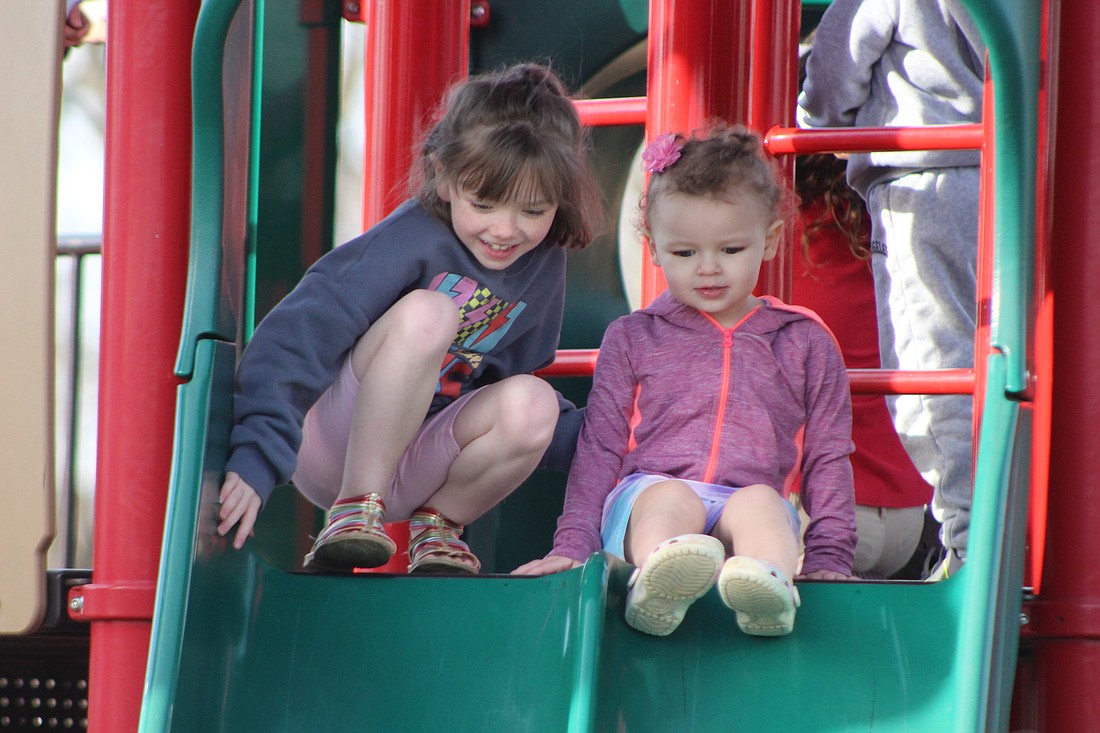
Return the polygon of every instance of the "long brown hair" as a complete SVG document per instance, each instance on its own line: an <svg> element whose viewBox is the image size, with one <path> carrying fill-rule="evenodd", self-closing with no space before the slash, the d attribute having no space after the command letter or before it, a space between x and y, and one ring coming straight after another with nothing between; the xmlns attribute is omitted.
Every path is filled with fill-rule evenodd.
<svg viewBox="0 0 1100 733"><path fill-rule="evenodd" d="M845 236L855 257L864 261L870 257L870 236L866 222L866 209L862 199L846 182L847 161L832 154L816 153L797 156L795 166L795 190L799 200L799 210L803 217L803 227L800 244L804 262L813 264L810 247L814 234L823 229L835 227ZM799 88L805 85L806 67L816 33L816 28L803 40L799 58ZM821 214L812 221L806 220L806 212L816 201L822 204Z"/></svg>
<svg viewBox="0 0 1100 733"><path fill-rule="evenodd" d="M846 161L831 154L810 154L797 157L795 169L795 188L799 201L799 209L804 215L816 201L823 205L820 214L813 220L805 220L801 238L801 247L804 260L812 265L813 259L809 249L814 233L823 229L835 227L846 237L853 255L859 259L865 260L870 257L870 237L866 221L866 210L862 198L846 183Z"/></svg>
<svg viewBox="0 0 1100 733"><path fill-rule="evenodd" d="M415 165L410 183L425 209L450 226L450 204L439 196L437 186L442 178L488 201L516 201L535 189L559 206L546 240L551 244L583 249L602 230L606 216L590 163L588 139L562 80L547 66L525 63L470 78L454 86L444 100L436 122L422 144L419 169Z"/></svg>

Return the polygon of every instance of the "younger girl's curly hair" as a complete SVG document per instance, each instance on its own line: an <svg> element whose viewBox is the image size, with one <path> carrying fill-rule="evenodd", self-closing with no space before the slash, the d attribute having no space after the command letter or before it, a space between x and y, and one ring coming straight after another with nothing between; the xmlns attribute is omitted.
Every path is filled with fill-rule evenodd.
<svg viewBox="0 0 1100 733"><path fill-rule="evenodd" d="M660 170L652 169L647 189L641 205L642 210L641 227L643 234L648 234L650 217L664 195L677 192L693 196L717 196L735 191L748 193L756 197L772 220L787 220L795 211L794 197L777 162L765 154L762 136L743 126L716 122L688 137L677 134L672 137L672 145L680 154Z"/></svg>

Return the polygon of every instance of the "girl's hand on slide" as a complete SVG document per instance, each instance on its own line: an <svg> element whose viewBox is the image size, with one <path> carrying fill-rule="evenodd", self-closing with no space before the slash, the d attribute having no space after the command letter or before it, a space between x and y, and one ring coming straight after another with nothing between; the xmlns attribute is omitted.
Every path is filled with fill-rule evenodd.
<svg viewBox="0 0 1100 733"><path fill-rule="evenodd" d="M561 556L547 556L547 557L529 562L513 570L511 574L520 575L544 575L568 570L576 567L582 564L577 561Z"/></svg>
<svg viewBox="0 0 1100 733"><path fill-rule="evenodd" d="M846 575L837 571L825 570L820 570L798 576L798 579L831 580L847 581L857 579L852 576Z"/></svg>
<svg viewBox="0 0 1100 733"><path fill-rule="evenodd" d="M240 549L251 534L262 502L255 490L236 473L228 472L220 492L218 512L219 525L217 529L219 536L226 536L234 525L238 526L232 542L234 549Z"/></svg>

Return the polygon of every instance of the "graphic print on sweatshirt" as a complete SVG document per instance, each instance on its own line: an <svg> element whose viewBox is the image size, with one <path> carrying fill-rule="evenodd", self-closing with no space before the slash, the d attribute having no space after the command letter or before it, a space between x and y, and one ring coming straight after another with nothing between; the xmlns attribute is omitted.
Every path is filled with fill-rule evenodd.
<svg viewBox="0 0 1100 733"><path fill-rule="evenodd" d="M460 313L460 325L453 343L443 361L437 393L441 395L456 398L460 395L461 386L480 364L484 354L489 353L500 341L526 306L522 301L510 303L497 297L487 288L467 277L451 273L440 273L431 282L430 289L446 294L458 305Z"/></svg>

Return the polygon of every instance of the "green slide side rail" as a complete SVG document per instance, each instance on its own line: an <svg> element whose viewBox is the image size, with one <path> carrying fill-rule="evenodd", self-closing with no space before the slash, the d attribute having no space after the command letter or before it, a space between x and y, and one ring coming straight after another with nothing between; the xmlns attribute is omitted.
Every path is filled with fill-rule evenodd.
<svg viewBox="0 0 1100 733"><path fill-rule="evenodd" d="M192 56L192 99L193 133L191 245L182 335L176 370L176 375L187 379L192 374L197 343L204 338L216 338L231 342L237 338L235 319L219 285L225 284L223 253L223 203L225 199L224 62L230 27L241 6L241 0L222 2L209 0L201 5L197 21Z"/></svg>
<svg viewBox="0 0 1100 733"><path fill-rule="evenodd" d="M1040 58L1041 0L964 0L987 43L991 73L994 80L995 178L994 224L995 230L995 253L991 321L991 342L1006 358L1006 388L1012 394L1022 393L1027 385L1028 312L1034 287L1035 228Z"/></svg>

